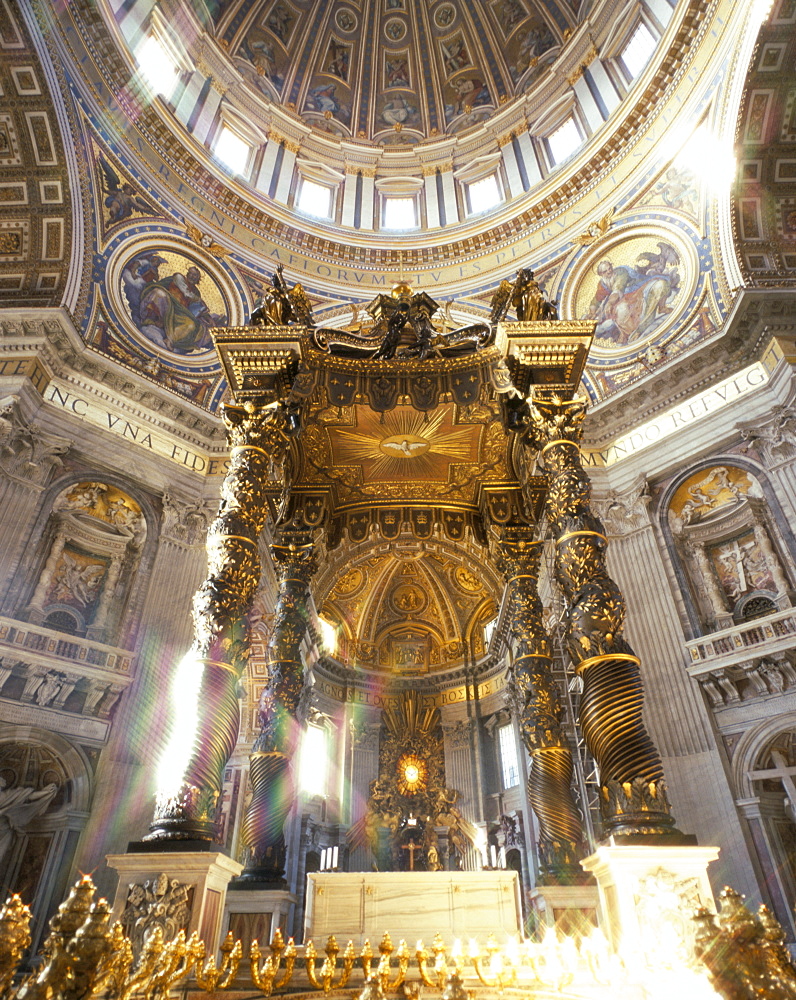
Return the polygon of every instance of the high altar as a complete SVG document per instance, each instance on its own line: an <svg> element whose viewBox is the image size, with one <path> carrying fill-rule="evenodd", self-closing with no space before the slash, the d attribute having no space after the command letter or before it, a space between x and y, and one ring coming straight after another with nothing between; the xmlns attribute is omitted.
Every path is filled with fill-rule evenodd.
<svg viewBox="0 0 796 1000"><path fill-rule="evenodd" d="M343 941L353 940L359 946L367 939L376 942L387 928L395 942L404 939L412 946L419 940L430 944L437 933L446 941L478 939L485 940L492 933L500 938L518 936L522 929L522 913L517 873L512 871L432 872L398 872L350 873L319 873L309 874L304 939L325 940L331 933Z"/></svg>
<svg viewBox="0 0 796 1000"><path fill-rule="evenodd" d="M469 681L468 665L478 652L508 693L530 763L528 785L539 863L532 903L542 923L578 909L586 919L597 910L596 875L602 903L601 922L611 940L649 932L629 918L652 885L684 905L713 905L704 869L715 852L696 848L673 825L660 758L643 724L640 661L623 636L625 601L605 568L606 536L590 505L590 487L579 448L586 403L575 396L594 330L593 323L561 321L529 271L501 284L493 297L490 321L458 328L434 325L438 303L402 282L369 304L373 328L351 332L317 329L301 285L288 288L279 268L246 327L213 331L234 400L223 408L231 454L219 511L208 533L209 575L194 599L195 644L179 669L191 698L178 698L175 711L183 714L181 765L161 792L148 838L131 848L130 863L113 858L123 877L116 912L130 913L185 851L219 869L212 845L225 768L239 735L238 686L250 658L246 617L260 581L262 552L279 586L248 774L250 796L242 822L242 872L227 864L208 905L202 877L184 891L192 906L227 917L217 928L284 923L294 903L283 880L289 857L284 832L296 795L294 761L301 731L320 715L313 693L323 683L326 698L360 699L376 709L368 801L355 804L339 855L346 872L309 873L305 917L306 937L375 938L465 938L520 933L526 920L516 871L481 870L491 851L492 869L515 831L507 818L502 841L491 840L489 822L471 813L461 790L470 763L443 732L440 708L457 688L435 678L462 678L462 699L477 706L482 687ZM382 576L392 612L374 623L367 642L341 610L369 571L338 566L339 583L323 612L336 628L336 645L304 668L311 588L321 557L330 560L343 534L353 546L377 541L377 554L410 573ZM545 551L564 598L563 645L580 689L576 720L597 769L604 854L591 861L573 785L572 747L539 588ZM412 582L412 562L432 553L459 592L457 603L471 618L469 644L446 639L446 621L431 625L420 614L429 597ZM480 592L476 553L489 557L505 581L497 638L510 656L491 660L474 633L494 610L466 595ZM260 542L267 522L272 542L266 552ZM134 864L138 886L124 875ZM518 321L505 320L511 304Z"/></svg>

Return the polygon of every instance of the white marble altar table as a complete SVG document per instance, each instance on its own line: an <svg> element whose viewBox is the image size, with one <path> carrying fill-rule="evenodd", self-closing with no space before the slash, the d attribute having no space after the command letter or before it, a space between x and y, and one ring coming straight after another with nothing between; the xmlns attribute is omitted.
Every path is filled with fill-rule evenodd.
<svg viewBox="0 0 796 1000"><path fill-rule="evenodd" d="M374 948L386 930L396 947L403 938L412 950L420 939L429 947L437 932L449 946L458 937L465 945L472 937L484 942L489 933L494 933L502 944L506 936L519 934L522 924L518 874L513 871L496 870L471 872L403 872L353 873L331 872L309 874L305 918L305 941L314 940L317 948L333 933L342 948L349 939L360 946L367 937Z"/></svg>

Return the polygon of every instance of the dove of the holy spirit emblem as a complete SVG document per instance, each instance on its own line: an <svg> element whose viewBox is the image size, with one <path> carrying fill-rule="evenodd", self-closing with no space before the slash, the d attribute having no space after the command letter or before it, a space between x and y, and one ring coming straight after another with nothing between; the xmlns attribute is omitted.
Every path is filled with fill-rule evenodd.
<svg viewBox="0 0 796 1000"><path fill-rule="evenodd" d="M363 408L358 413L359 420L356 428L330 428L335 463L344 464L361 464L365 480L413 481L428 480L446 482L451 462L472 462L477 460L480 426L456 424L453 407L446 407L429 416L410 407L399 406L383 415Z"/></svg>
<svg viewBox="0 0 796 1000"><path fill-rule="evenodd" d="M379 444L379 448L383 453L391 456L409 458L416 458L428 451L430 447L430 442L421 437L410 434L397 434L383 439Z"/></svg>

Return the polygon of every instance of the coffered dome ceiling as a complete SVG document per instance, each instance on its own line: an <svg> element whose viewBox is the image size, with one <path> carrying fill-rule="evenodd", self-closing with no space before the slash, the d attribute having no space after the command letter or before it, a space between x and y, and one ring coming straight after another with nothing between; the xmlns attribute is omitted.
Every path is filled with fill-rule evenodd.
<svg viewBox="0 0 796 1000"><path fill-rule="evenodd" d="M526 91L546 66L551 64L591 4L571 4L563 0L481 0L378 0L363 3L359 0L319 4L311 0L208 0L209 24L221 46L233 57L236 68L268 98L295 110L308 125L337 135L371 139L385 145L406 144L445 133L455 133L485 119L510 98ZM202 0L194 0L198 13L206 7Z"/></svg>

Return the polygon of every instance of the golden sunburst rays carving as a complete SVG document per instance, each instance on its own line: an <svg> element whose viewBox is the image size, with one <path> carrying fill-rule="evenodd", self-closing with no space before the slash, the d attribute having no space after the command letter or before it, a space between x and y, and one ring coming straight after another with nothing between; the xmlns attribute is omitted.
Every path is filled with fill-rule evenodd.
<svg viewBox="0 0 796 1000"><path fill-rule="evenodd" d="M412 753L406 753L401 756L397 763L397 782L399 790L402 795L413 795L425 790L428 770L425 760L416 754Z"/></svg>
<svg viewBox="0 0 796 1000"><path fill-rule="evenodd" d="M358 414L359 420L357 429L329 428L335 465L361 465L364 481L380 480L390 482L428 481L447 482L449 466L453 463L460 464L477 462L481 429L479 425L455 425L453 407L443 407L427 417L411 407L397 407L382 416L369 409L361 408Z"/></svg>

